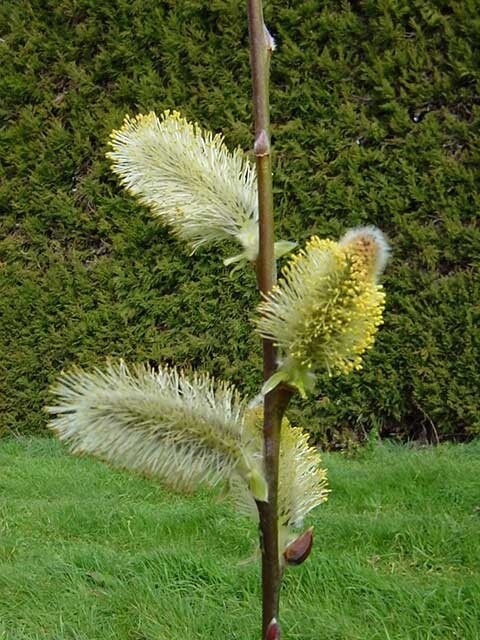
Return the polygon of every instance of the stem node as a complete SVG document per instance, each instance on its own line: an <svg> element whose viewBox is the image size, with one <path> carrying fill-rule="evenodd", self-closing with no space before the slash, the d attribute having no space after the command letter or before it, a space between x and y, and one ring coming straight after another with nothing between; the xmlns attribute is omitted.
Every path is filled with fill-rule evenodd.
<svg viewBox="0 0 480 640"><path fill-rule="evenodd" d="M269 137L265 129L262 129L256 139L254 145L254 152L256 157L264 157L270 155L270 144Z"/></svg>
<svg viewBox="0 0 480 640"><path fill-rule="evenodd" d="M270 54L276 49L276 45L275 41L273 37L270 33L268 29L264 23L264 29L265 41L267 49Z"/></svg>

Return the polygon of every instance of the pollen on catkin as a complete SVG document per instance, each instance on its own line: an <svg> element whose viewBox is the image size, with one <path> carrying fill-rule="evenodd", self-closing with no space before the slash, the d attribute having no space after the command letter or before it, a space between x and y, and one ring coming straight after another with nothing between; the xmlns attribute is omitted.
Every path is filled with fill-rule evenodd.
<svg viewBox="0 0 480 640"><path fill-rule="evenodd" d="M159 117L153 112L131 118L127 116L121 128L112 132L110 143L112 149L107 155L112 161L113 171L119 175L124 186L166 223L179 238L187 242L193 253L199 246L234 239L242 245L248 259L252 260L256 257L258 249L258 216L256 172L241 149L230 152L225 145L221 135L202 130L198 124L189 122L176 111L166 111Z"/></svg>
<svg viewBox="0 0 480 640"><path fill-rule="evenodd" d="M280 528L298 528L302 526L305 518L309 512L327 500L330 492L328 488L326 471L323 467L319 451L309 444L309 434L300 427L292 427L285 416L282 422L279 469L278 517Z"/></svg>
<svg viewBox="0 0 480 640"><path fill-rule="evenodd" d="M362 367L362 357L365 351L372 347L376 333L383 320L385 296L381 285L377 284L377 278L387 259L388 244L378 229L367 227L350 231L338 242L312 237L304 249L292 257L282 272L283 278L259 305L256 321L257 330L264 337L271 339L280 349L282 356L280 367L275 377L275 384L284 381L298 387L303 396L311 388L315 373L325 372L331 375L347 374Z"/></svg>
<svg viewBox="0 0 480 640"><path fill-rule="evenodd" d="M305 518L312 510L327 500L330 492L327 483L327 474L322 465L322 461L319 451L309 444L309 434L300 427L293 427L285 416L282 421L280 439L278 491L278 523L283 541L289 539L291 530L302 527ZM237 482L232 484L231 491L235 503L240 511L256 519L258 515L251 493L245 490L245 484ZM257 437L257 447L261 451L263 440L262 434L263 416L263 404L247 411L246 418L246 425L252 438Z"/></svg>

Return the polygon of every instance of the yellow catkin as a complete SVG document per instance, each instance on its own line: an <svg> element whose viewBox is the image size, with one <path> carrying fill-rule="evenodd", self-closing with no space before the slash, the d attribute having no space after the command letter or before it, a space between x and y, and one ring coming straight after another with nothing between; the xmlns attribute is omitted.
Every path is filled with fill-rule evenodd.
<svg viewBox="0 0 480 640"><path fill-rule="evenodd" d="M313 237L306 243L306 247L291 258L282 272L283 278L265 301L260 304L257 328L263 336L272 339L284 354L283 367L285 379L300 387L306 371L325 371L331 375L345 374L361 369L363 353L373 345L375 335L383 320L385 297L382 287L376 282L379 266L385 264L386 242L378 230L368 227L350 232L339 242Z"/></svg>

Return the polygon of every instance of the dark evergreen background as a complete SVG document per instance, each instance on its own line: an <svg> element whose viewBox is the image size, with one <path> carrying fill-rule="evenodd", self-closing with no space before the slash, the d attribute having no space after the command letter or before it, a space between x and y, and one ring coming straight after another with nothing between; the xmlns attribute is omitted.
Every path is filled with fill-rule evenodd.
<svg viewBox="0 0 480 640"><path fill-rule="evenodd" d="M252 147L251 93L245 3L233 0L4 0L0 7L0 363L1 433L43 431L47 417L42 412L48 388L60 369L74 362L87 366L102 363L107 355L198 367L234 381L243 391L254 395L260 386L260 348L249 321L257 299L252 271L230 275L220 260L232 250L200 252L194 259L118 185L104 156L109 133L129 114L175 107L207 128L224 132L228 146ZM477 1L365 0L356 2L284 0L266 3L266 18L279 46L272 63L272 108L277 236L302 242L312 234L337 237L349 226L373 223L387 232L395 251L384 282L388 295L386 321L363 372L344 379L321 381L317 398L292 406L291 421L307 425L319 441L348 442L374 429L403 437L462 438L480 433L479 401L480 285L478 274L480 243L478 182L480 147L480 5Z"/></svg>

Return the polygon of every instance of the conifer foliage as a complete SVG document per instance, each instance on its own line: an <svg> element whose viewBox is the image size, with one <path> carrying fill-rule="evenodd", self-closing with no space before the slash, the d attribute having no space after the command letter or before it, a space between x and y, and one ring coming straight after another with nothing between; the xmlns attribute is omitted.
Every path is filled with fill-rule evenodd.
<svg viewBox="0 0 480 640"><path fill-rule="evenodd" d="M0 147L0 289L0 434L45 432L46 418L41 409L59 369L77 361L87 368L101 366L110 353L122 354L128 362L191 364L222 379L233 379L246 395L254 395L259 387L260 349L244 310L253 308L256 296L248 269L231 276L213 247L198 248L193 262L187 258L192 246L177 242L133 199L122 197L105 155L111 130L120 128L125 115L178 109L188 122L199 121L204 129L224 133L227 149L250 149L250 84L243 4L232 0L214 4L205 0L127 2L123 0L90 1L48 0L41 2L5 0L0 5ZM372 428L404 438L437 433L440 439L466 438L479 433L480 339L478 311L480 236L478 221L479 76L477 9L475 3L403 1L340 3L326 2L267 3L265 18L277 41L271 83L276 215L279 238L295 239L302 248L309 237L340 238L346 229L374 223L385 232L395 249L383 282L389 293L377 347L364 356L362 373L328 378L317 371L318 391L302 403L292 402L291 423L304 425L319 443L343 442L352 431L362 437ZM220 251L222 260L243 253L243 246L235 240Z"/></svg>

